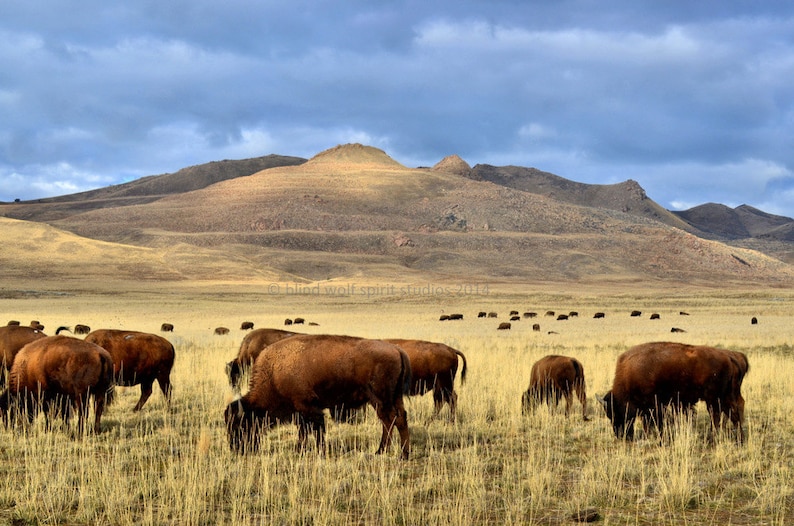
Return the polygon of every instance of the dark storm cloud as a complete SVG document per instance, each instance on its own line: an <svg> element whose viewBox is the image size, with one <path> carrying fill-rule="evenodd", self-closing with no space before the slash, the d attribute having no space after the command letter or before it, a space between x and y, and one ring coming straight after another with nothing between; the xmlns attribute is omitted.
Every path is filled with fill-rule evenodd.
<svg viewBox="0 0 794 526"><path fill-rule="evenodd" d="M774 213L794 215L792 191L792 92L786 82L794 73L794 18L787 2L667 2L651 7L630 2L553 1L373 2L147 1L113 5L103 2L74 3L51 0L4 6L0 31L0 201L69 193L219 159L252 157L272 153L309 157L339 143L360 142L379 147L407 166L430 165L455 152L471 163L534 166L580 182L613 183L633 177L663 206L677 208L713 201L735 206L745 202Z"/></svg>

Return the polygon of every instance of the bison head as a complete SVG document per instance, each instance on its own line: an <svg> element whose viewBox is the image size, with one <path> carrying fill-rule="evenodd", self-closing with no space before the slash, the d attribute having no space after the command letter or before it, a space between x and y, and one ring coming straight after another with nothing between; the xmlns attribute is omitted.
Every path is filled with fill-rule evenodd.
<svg viewBox="0 0 794 526"><path fill-rule="evenodd" d="M230 382L231 387L236 390L239 389L239 385L240 379L242 375L242 371L239 363L236 359L226 364L226 372Z"/></svg>
<svg viewBox="0 0 794 526"><path fill-rule="evenodd" d="M262 423L257 415L255 411L250 410L243 399L239 399L230 403L225 410L224 415L224 419L226 424L230 448L235 453L242 454L258 450L260 433L262 427Z"/></svg>
<svg viewBox="0 0 794 526"><path fill-rule="evenodd" d="M612 391L608 391L603 397L596 395L596 399L604 408L607 418L611 421L613 428L616 437L631 440L633 439L633 423L636 415L629 415L627 404L621 404L616 401Z"/></svg>

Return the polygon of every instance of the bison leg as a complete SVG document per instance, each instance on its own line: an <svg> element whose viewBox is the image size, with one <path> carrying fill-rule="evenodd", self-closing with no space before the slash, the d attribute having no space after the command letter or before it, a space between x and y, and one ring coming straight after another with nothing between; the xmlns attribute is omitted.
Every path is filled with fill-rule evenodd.
<svg viewBox="0 0 794 526"><path fill-rule="evenodd" d="M104 393L100 393L98 394L94 394L94 406L95 412L94 433L99 434L101 430L100 425L101 418L106 404L106 397Z"/></svg>
<svg viewBox="0 0 794 526"><path fill-rule="evenodd" d="M148 379L141 382L141 395L137 403L133 409L134 413L140 410L152 394L154 379Z"/></svg>
<svg viewBox="0 0 794 526"><path fill-rule="evenodd" d="M163 394L166 399L166 402L170 405L172 391L172 387L170 381L170 370L162 373L157 377L158 384Z"/></svg>
<svg viewBox="0 0 794 526"><path fill-rule="evenodd" d="M402 459L407 459L410 451L410 435L407 420L407 414L400 398L394 406L387 410L381 405L375 407L378 417L382 423L382 433L381 442L376 454L381 454L387 449L391 441L391 434L394 427L397 427L400 436L402 455Z"/></svg>
<svg viewBox="0 0 794 526"><path fill-rule="evenodd" d="M314 435L318 451L322 455L325 451L325 418L323 412L310 411L312 412L301 413L298 417L298 446L300 450L305 450L306 443L309 433Z"/></svg>

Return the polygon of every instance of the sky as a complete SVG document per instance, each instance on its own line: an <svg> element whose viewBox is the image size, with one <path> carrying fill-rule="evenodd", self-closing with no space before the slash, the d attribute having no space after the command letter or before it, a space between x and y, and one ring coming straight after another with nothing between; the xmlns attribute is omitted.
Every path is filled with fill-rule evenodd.
<svg viewBox="0 0 794 526"><path fill-rule="evenodd" d="M129 1L8 0L0 8L0 201L25 200L80 192L213 161L277 154L309 158L337 144L360 143L380 148L405 166L430 166L455 153L471 164L531 166L582 183L611 184L633 179L661 206L676 211L711 202L735 207L742 204L794 218L794 1L720 0L647 2L624 0L374 0L324 1L207 0Z"/></svg>

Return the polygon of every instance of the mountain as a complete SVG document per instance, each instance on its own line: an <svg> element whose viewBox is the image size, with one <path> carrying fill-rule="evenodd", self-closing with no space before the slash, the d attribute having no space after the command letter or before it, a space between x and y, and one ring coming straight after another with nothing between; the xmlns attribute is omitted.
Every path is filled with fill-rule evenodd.
<svg viewBox="0 0 794 526"><path fill-rule="evenodd" d="M162 261L161 275L189 276L193 279L262 279L278 276L301 282L362 277L390 282L424 280L467 282L506 282L691 283L716 285L759 283L782 286L794 281L794 267L756 251L698 237L688 222L658 207L633 180L615 185L584 185L532 169L478 165L473 168L457 156L449 156L431 168L407 168L376 147L355 144L333 147L304 162L277 166L180 191L156 193L139 202L129 201L130 194L111 200L101 192L57 201L72 206L53 213L51 202L0 205L0 215L37 221L79 238L148 249ZM189 258L192 250L203 263L194 266Z"/></svg>
<svg viewBox="0 0 794 526"><path fill-rule="evenodd" d="M179 194L206 187L214 183L247 175L272 167L300 165L307 159L276 155L268 156L242 160L224 160L185 168L173 173L144 177L130 182L78 193L36 200L29 203L22 203L17 208L18 212L9 215L18 219L28 219L38 221L51 221L88 210L142 204L154 201L166 195Z"/></svg>

